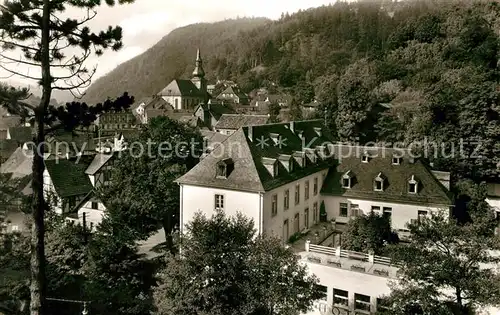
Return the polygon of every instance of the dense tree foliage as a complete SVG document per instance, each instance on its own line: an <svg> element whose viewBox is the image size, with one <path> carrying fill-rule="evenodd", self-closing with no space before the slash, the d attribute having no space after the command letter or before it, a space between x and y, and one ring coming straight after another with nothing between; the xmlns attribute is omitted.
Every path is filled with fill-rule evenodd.
<svg viewBox="0 0 500 315"><path fill-rule="evenodd" d="M128 229L134 239L146 239L163 226L167 239L167 248L173 250L172 233L174 226L178 224L179 218L179 198L180 192L178 184L173 181L184 174L196 164L202 151L203 141L201 135L191 127L166 117L156 117L143 127L130 149L120 154L116 161L111 180L112 184L104 188L102 192L102 200L106 200L108 215L116 222L121 222L124 229Z"/></svg>
<svg viewBox="0 0 500 315"><path fill-rule="evenodd" d="M89 301L88 311L92 313L143 315L149 314L153 308L150 289L155 285L155 266L138 253L136 245L125 241L118 234L121 227L107 218L94 234L80 225L69 224L65 219L47 209L46 224L46 237L45 242L47 262L48 296L47 313L57 315L68 315L81 313L82 304L51 300ZM7 314L25 314L29 310L26 306L29 301L29 280L30 264L29 235L10 233L0 235L0 271L2 278L0 285L0 308Z"/></svg>
<svg viewBox="0 0 500 315"><path fill-rule="evenodd" d="M235 217L228 217L221 211L217 211L210 219L199 213L187 227L187 233L182 241L182 257L168 257L166 266L161 274L160 283L154 294L159 314L211 314L215 315L232 314L264 315L283 314L295 314L309 310L314 300L320 298L323 294L316 288L317 280L314 276L309 276L305 267L299 263L295 253L290 249L286 249L279 239L256 236L253 222L240 214Z"/></svg>
<svg viewBox="0 0 500 315"><path fill-rule="evenodd" d="M299 104L316 99L322 103L318 117L324 118L326 108L330 127L337 131L340 140L367 142L375 140L392 143L399 141L406 143L427 140L438 144L437 150L429 150L429 158L440 168L467 178L482 179L498 174L497 165L500 161L500 118L497 61L499 54L500 11L497 2L456 0L437 4L432 0L390 1L377 1L341 2L288 15L276 21L255 20L227 21L208 26L193 25L172 32L148 52L121 66L89 89L89 97L104 97L103 91L117 95L116 86L124 87L140 96L147 96L160 90L175 76L190 75L193 56L184 54L199 45L204 52L207 73L213 78L233 79L248 91L253 88L277 85L279 90L293 95ZM461 147L460 154L445 158L435 157L434 153L444 151L448 156L453 148L458 153ZM142 71L144 65L150 64L151 70ZM141 73L148 73L146 78L141 77Z"/></svg>
<svg viewBox="0 0 500 315"><path fill-rule="evenodd" d="M395 314L473 314L474 309L482 309L486 306L500 306L500 279L495 266L498 262L499 258L491 254L491 250L500 249L499 237L492 234L495 223L490 216L483 216L475 217L472 223L460 225L453 219L449 220L441 215L433 215L409 226L411 233L411 242L407 245L394 246L392 253L395 261L401 265L400 271L401 279L392 287L391 301L394 305L391 312Z"/></svg>
<svg viewBox="0 0 500 315"><path fill-rule="evenodd" d="M345 232L342 233L342 247L346 249L361 252L372 252L377 255L383 255L386 245L397 243L398 241L397 235L391 229L389 218L379 215L373 211L366 215L361 215L352 220L347 224Z"/></svg>

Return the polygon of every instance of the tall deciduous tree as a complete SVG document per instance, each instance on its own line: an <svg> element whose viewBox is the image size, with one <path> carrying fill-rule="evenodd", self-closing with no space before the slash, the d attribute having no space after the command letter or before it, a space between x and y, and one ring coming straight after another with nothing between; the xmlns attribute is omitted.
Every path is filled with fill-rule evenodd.
<svg viewBox="0 0 500 315"><path fill-rule="evenodd" d="M470 314L476 307L495 306L500 304L500 276L495 270L495 265L500 258L492 256L490 250L499 249L498 237L493 235L493 229L494 223L491 217L486 216L474 218L474 222L463 225L457 225L453 219L449 220L442 215L434 215L417 223L408 225L411 232L411 242L407 245L394 246L393 257L401 266L401 276L398 282L393 288L391 296L394 314L408 313L409 308L414 309L414 314Z"/></svg>
<svg viewBox="0 0 500 315"><path fill-rule="evenodd" d="M392 232L388 218L381 216L372 211L367 215L359 216L352 220L348 223L345 231L342 235L342 245L345 249L362 252L367 252L372 251L377 255L383 254L386 245L398 242L396 234Z"/></svg>
<svg viewBox="0 0 500 315"><path fill-rule="evenodd" d="M201 135L191 127L173 120L167 117L155 117L141 131L133 146L117 159L112 176L112 184L102 190L103 198L109 205L108 214L113 220L122 222L124 227L130 231L133 238L144 240L163 226L166 236L167 248L173 251L172 232L179 219L179 198L180 192L178 184L173 181L185 173L196 164L202 151L203 141Z"/></svg>
<svg viewBox="0 0 500 315"><path fill-rule="evenodd" d="M23 103L17 103L16 107L31 112L34 118L34 131L33 140L39 152L34 155L32 188L34 193L32 211L34 221L31 244L31 315L44 314L44 301L46 288L44 250L44 211L43 178L44 165L43 160L43 146L46 130L46 123L53 125L56 118L62 118L64 122L72 125L80 118L89 117L85 114L89 112L88 107L74 104L63 108L51 110L49 106L52 89L71 90L88 87L95 69L89 71L84 62L93 54L101 55L103 50L109 48L116 50L122 47L122 33L119 27L109 29L96 33L92 32L86 24L96 15L95 8L101 4L100 0L79 1L67 0L11 0L0 5L0 42L3 50L0 54L0 68L12 74L36 81L42 88L42 96L38 107ZM62 18L64 11L72 6L87 11L82 19L70 18ZM38 70L39 75L23 72L19 65ZM106 0L107 5L113 5L117 2L122 3L133 2L133 0Z"/></svg>
<svg viewBox="0 0 500 315"><path fill-rule="evenodd" d="M368 130L366 125L370 118L370 113L372 109L371 92L376 83L373 66L366 60L360 60L349 67L341 78L339 83L338 94L338 109L336 119L336 125L338 129L338 133L341 140L354 141L359 140L363 141L368 135Z"/></svg>
<svg viewBox="0 0 500 315"><path fill-rule="evenodd" d="M217 211L210 219L199 213L187 227L187 232L182 242L182 257L169 257L165 268L160 277L160 284L154 293L159 314L211 314L215 315L232 314L264 315L281 314L295 314L306 311L312 306L312 302L323 296L316 287L317 279L313 276L309 276L305 266L299 263L298 259L292 250L284 248L278 239L256 236L253 222L239 214L235 217L228 217L221 211Z"/></svg>

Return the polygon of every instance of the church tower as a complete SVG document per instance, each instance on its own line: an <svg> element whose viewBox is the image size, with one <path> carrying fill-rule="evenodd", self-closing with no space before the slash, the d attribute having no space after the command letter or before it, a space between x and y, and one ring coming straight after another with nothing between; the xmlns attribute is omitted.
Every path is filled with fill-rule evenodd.
<svg viewBox="0 0 500 315"><path fill-rule="evenodd" d="M197 52L196 65L192 75L193 75L192 79L191 80L196 87L202 92L207 95L207 82L205 78L205 73L203 69L203 63L200 52L200 49L198 49Z"/></svg>

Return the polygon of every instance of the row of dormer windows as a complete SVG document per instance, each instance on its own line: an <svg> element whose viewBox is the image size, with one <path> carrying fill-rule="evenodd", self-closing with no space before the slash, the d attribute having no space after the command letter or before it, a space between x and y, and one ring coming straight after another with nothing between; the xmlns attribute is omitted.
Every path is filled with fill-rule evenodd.
<svg viewBox="0 0 500 315"><path fill-rule="evenodd" d="M382 192L385 190L387 182L387 177L381 172L374 178L373 185L373 190L376 191ZM342 188L347 189L351 189L353 186L356 178L353 172L350 170L343 174L342 179ZM407 181L407 189L408 193L413 194L418 194L419 182L413 174Z"/></svg>

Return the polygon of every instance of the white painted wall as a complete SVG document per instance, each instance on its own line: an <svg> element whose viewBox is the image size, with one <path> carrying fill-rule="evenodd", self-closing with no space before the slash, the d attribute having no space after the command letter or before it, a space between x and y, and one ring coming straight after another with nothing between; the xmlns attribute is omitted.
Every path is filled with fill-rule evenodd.
<svg viewBox="0 0 500 315"><path fill-rule="evenodd" d="M100 202L97 202L97 209L93 209L92 206L92 201L89 201L84 204L84 206L79 209L78 214L78 220L80 224L83 224L83 215L85 212L86 220L86 225L87 223L89 227L92 222L93 228L94 228L101 223L103 217L106 209L104 205Z"/></svg>
<svg viewBox="0 0 500 315"><path fill-rule="evenodd" d="M58 197L56 201L52 199L57 197L57 194L54 186L48 171L45 168L43 175L43 180L44 196L45 200L49 200L54 203L52 205L54 211L59 214L62 214L62 200Z"/></svg>
<svg viewBox="0 0 500 315"><path fill-rule="evenodd" d="M260 198L259 193L246 192L224 189L187 185L181 185L181 231L183 233L185 225L193 219L196 213L200 211L207 217L211 217L215 212L215 195L220 194L224 196L224 212L228 215L235 215L239 212L248 217L254 220L255 228L258 229L260 220L259 218Z"/></svg>
<svg viewBox="0 0 500 315"><path fill-rule="evenodd" d="M390 295L390 290L389 285L390 278L383 277L370 274L352 271L309 262L305 262L308 268L309 272L317 276L319 280L319 284L327 287L327 295L326 300L319 300L314 303L314 309L306 314L309 315L325 315L321 310L331 306L333 302L333 289L338 289L348 291L349 305L354 307L354 297L355 293L366 295L370 297L372 312L375 312L376 299L385 295Z"/></svg>
<svg viewBox="0 0 500 315"><path fill-rule="evenodd" d="M350 218L348 217L340 217L340 203L348 203L349 207L353 204L359 205L360 212L367 214L372 210L372 206L377 206L381 208L379 214L382 214L383 207L387 207L392 208L392 228L395 230L402 229L406 229L406 224L410 222L411 219L418 219L418 211L421 210L428 211L429 215L433 212L442 211L446 216L450 216L450 209L446 206L426 206L398 203L378 202L380 201L365 200L335 196L323 196L328 220L335 218L337 222L343 223L347 223ZM348 215L350 215L350 210L349 210Z"/></svg>
<svg viewBox="0 0 500 315"><path fill-rule="evenodd" d="M264 231L269 234L277 237L283 239L284 232L283 231L284 221L288 219L289 236L294 235L295 219L295 215L299 212L299 232L305 228L305 209L309 207L309 227L314 226L313 217L313 206L314 202L318 202L318 222L319 220L319 212L321 201L320 192L323 181L323 175L326 176L328 170L326 169L303 178L265 193L264 198ZM277 194L277 215L272 217L272 196ZM284 211L284 196L287 189L290 191L289 209ZM300 200L299 204L295 205L295 187L298 182L300 185ZM305 201L305 182L309 180L309 199ZM318 178L318 191L317 196L313 194L314 178Z"/></svg>
<svg viewBox="0 0 500 315"><path fill-rule="evenodd" d="M194 97L178 96L162 96L163 99L168 103L174 107L172 108L179 110L190 109L194 109L199 103L203 102L203 98ZM177 104L176 106L176 102L177 100Z"/></svg>

